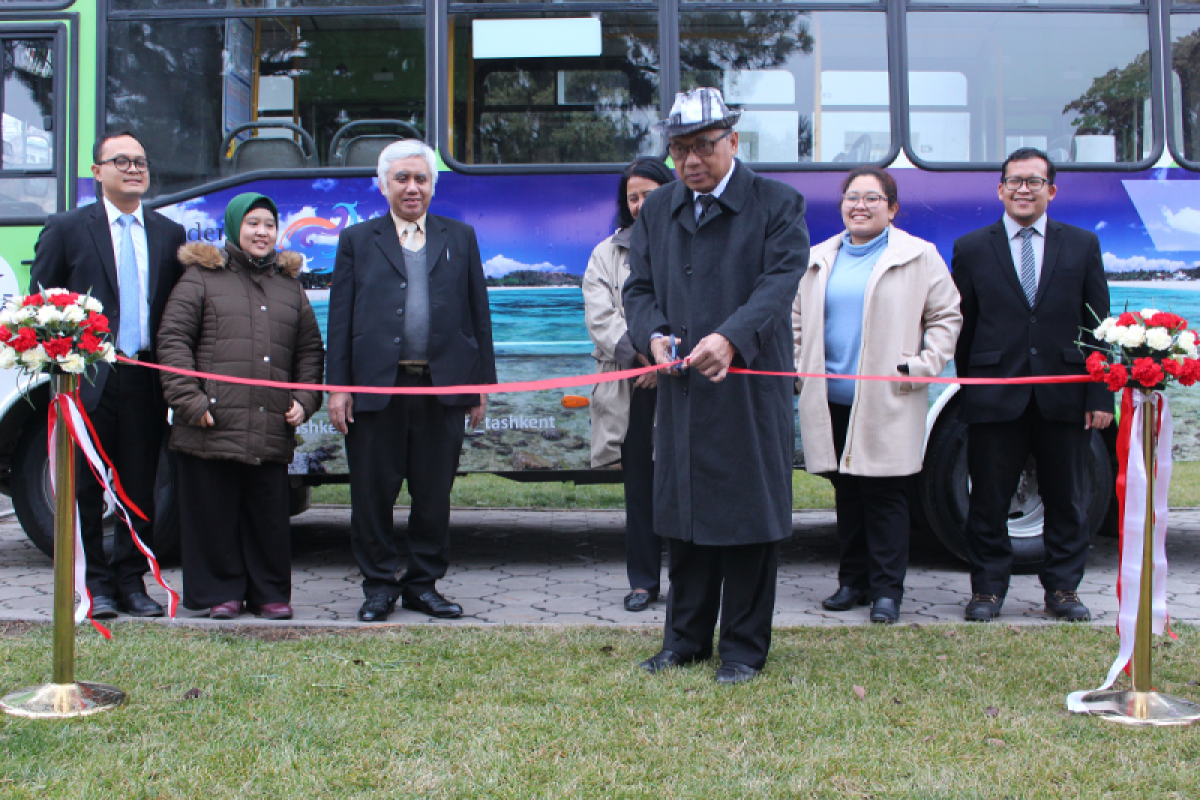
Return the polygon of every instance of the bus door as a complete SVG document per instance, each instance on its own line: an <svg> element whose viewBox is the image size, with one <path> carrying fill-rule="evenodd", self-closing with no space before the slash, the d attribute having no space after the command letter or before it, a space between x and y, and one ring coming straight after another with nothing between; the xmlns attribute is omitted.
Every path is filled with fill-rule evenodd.
<svg viewBox="0 0 1200 800"><path fill-rule="evenodd" d="M74 164L69 163L67 79L71 72L70 31L75 15L60 15L56 20L15 13L0 18L0 113L3 153L0 162L0 295L17 294L26 286L36 238L48 215L66 209L73 198L69 180Z"/></svg>

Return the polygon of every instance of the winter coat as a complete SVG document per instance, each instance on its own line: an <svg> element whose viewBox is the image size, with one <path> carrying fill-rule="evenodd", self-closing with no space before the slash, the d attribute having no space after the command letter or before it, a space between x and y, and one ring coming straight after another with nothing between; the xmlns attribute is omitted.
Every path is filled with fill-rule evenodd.
<svg viewBox="0 0 1200 800"><path fill-rule="evenodd" d="M958 292L943 259L932 244L892 227L887 246L872 269L864 297L861 346L858 369L861 375L900 376L899 365L906 364L912 377L938 376L952 355L962 323ZM836 456L824 378L800 379L799 419L806 469L813 473L843 473L874 477L905 476L921 471L929 384L902 382L858 381L841 463ZM792 323L798 372L825 374L824 310L827 283L843 240L841 232L815 247L792 308Z"/></svg>
<svg viewBox="0 0 1200 800"><path fill-rule="evenodd" d="M621 294L622 289L629 275L628 252L630 229L626 228L618 231L597 246L592 253L582 284L586 324L595 348L592 354L597 363L596 373L605 373L637 367L637 352L629 336ZM633 379L594 384L591 395L591 465L598 468L613 464L621 459L621 448L628 428Z"/></svg>
<svg viewBox="0 0 1200 800"><path fill-rule="evenodd" d="M738 162L724 192L700 223L695 221L692 191L681 181L663 187L647 197L631 233L630 277L623 294L631 338L644 348L656 330L683 339L678 352L688 354L705 335L720 333L737 349L732 365L756 370L793 372L789 307L809 256L803 197L786 184L760 177ZM661 376L658 382L658 414L655 438L655 531L662 536L708 546L761 544L791 537L791 497L794 432L792 379L785 377L730 375L717 384L691 369L683 377Z"/></svg>
<svg viewBox="0 0 1200 800"><path fill-rule="evenodd" d="M179 248L180 262L187 268L168 301L158 339L158 359L164 365L244 378L322 384L324 350L316 318L297 276L304 260L299 254L284 251L260 270L250 262L210 245L194 242ZM266 462L291 463L295 442L295 430L284 418L294 399L304 408L306 420L321 407L322 391L298 391L250 386L162 373L163 392L174 413L170 441L171 449L202 458L232 460L254 465ZM208 411L216 424L208 428L196 425Z"/></svg>

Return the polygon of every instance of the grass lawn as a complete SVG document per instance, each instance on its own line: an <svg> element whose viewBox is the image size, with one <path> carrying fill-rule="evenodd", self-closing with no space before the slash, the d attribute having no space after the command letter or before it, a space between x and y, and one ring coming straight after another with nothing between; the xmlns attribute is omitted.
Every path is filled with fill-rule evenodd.
<svg viewBox="0 0 1200 800"><path fill-rule="evenodd" d="M521 483L487 474L474 474L457 478L452 495L452 504L457 507L485 507L558 509L585 508L623 508L623 489L620 484L577 486L571 483ZM797 470L793 475L793 508L798 509L831 509L834 504L833 490L829 481ZM1170 504L1174 507L1200 507L1200 462L1175 463L1170 491ZM349 490L347 484L319 486L313 490L313 503L349 504ZM406 490L401 493L398 504L407 506L409 498Z"/></svg>
<svg viewBox="0 0 1200 800"><path fill-rule="evenodd" d="M1113 629L1088 627L926 626L777 630L770 663L760 680L742 687L716 687L711 663L652 678L632 666L658 648L658 631L576 628L490 629L413 626L362 632L306 634L286 629L220 633L123 623L110 643L80 629L77 671L81 677L114 684L129 692L130 707L85 720L50 722L0 717L0 796L22 798L246 798L321 797L524 798L909 797L913 798L1200 797L1200 735L1192 729L1133 730L1065 712L1065 693L1097 684L1117 650ZM49 627L0 633L0 685L6 691L46 680L49 674ZM1181 641L1156 649L1156 685L1162 690L1199 700L1196 629L1183 628Z"/></svg>

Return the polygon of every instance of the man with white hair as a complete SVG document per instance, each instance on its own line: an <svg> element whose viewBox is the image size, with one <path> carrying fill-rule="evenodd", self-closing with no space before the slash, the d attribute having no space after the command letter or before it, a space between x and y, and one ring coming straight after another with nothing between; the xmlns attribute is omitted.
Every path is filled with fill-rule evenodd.
<svg viewBox="0 0 1200 800"><path fill-rule="evenodd" d="M428 213L437 178L436 154L419 140L400 140L383 149L378 162L378 185L388 201L390 213L347 228L340 237L329 304L327 378L329 385L421 387L496 383L490 312L477 240L471 225ZM399 598L403 607L443 619L462 616L462 607L439 594L435 584L447 572L450 495L464 438L464 420L469 415L472 428L483 423L486 395L391 395L332 392L328 405L331 424L345 435L350 476L352 549L363 575L364 602L357 616L364 622L385 622ZM393 505L405 480L412 500L407 531L408 561L404 575L399 577L400 555L393 526Z"/></svg>

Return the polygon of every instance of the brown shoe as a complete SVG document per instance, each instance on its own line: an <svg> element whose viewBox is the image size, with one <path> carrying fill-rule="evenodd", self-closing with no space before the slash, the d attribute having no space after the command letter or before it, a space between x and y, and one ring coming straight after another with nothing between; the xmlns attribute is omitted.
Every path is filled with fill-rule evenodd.
<svg viewBox="0 0 1200 800"><path fill-rule="evenodd" d="M236 618L241 612L242 608L242 604L240 600L233 600L213 606L210 610L210 619L223 620L231 620Z"/></svg>
<svg viewBox="0 0 1200 800"><path fill-rule="evenodd" d="M270 603L254 606L247 605L247 610L263 619L270 620L290 620L293 616L293 609L288 603L280 602L278 603Z"/></svg>

